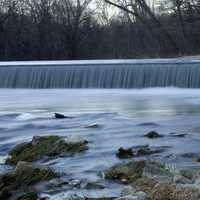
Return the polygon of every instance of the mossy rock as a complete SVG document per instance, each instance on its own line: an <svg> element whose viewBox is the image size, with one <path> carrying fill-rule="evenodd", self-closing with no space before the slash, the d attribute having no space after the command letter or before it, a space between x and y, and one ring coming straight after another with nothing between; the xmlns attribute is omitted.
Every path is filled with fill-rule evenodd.
<svg viewBox="0 0 200 200"><path fill-rule="evenodd" d="M26 193L21 195L16 199L19 200L37 200L38 198L38 194L35 192L28 192Z"/></svg>
<svg viewBox="0 0 200 200"><path fill-rule="evenodd" d="M117 180L123 183L131 183L137 180L137 179L142 177L143 172L145 165L145 161L133 161L126 164L117 164L115 165L105 172L105 177L106 179Z"/></svg>
<svg viewBox="0 0 200 200"><path fill-rule="evenodd" d="M131 148L125 149L121 147L122 148L119 148L117 153L116 154L117 157L121 159L125 159L134 157L147 156L154 154L160 153L164 151L164 147L151 147L147 145L138 147L135 148Z"/></svg>
<svg viewBox="0 0 200 200"><path fill-rule="evenodd" d="M149 195L149 199L152 200L198 200L200 199L200 195L199 190L194 188L188 187L183 187L172 184L168 184L158 183L160 184L156 184L152 190L150 191Z"/></svg>
<svg viewBox="0 0 200 200"><path fill-rule="evenodd" d="M53 172L50 168L46 167L37 166L30 163L24 162L19 162L16 167L15 171L14 172L5 174L0 176L0 199L7 199L16 191L24 188L28 188L35 184L52 179L57 177L57 174Z"/></svg>
<svg viewBox="0 0 200 200"><path fill-rule="evenodd" d="M23 161L30 162L38 160L46 157L48 159L52 159L58 156L71 156L87 149L87 141L72 142L68 142L63 139L62 137L56 136L44 136L42 137L38 136L34 136L31 142L20 144L13 148L9 153L10 157L6 160L6 164L9 164L14 165L18 163L16 162Z"/></svg>

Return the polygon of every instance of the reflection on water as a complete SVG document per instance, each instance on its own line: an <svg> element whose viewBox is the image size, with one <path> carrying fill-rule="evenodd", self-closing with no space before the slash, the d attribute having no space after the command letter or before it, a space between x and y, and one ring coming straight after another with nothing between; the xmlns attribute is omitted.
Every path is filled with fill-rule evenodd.
<svg viewBox="0 0 200 200"><path fill-rule="evenodd" d="M130 90L0 90L0 160L6 156L10 148L19 143L26 141L31 139L33 135L43 135L56 134L64 136L77 137L81 137L90 141L88 151L84 153L71 158L61 158L49 162L50 165L58 171L65 172L71 177L79 179L99 180L97 173L120 161L114 156L119 147L131 147L139 145L166 146L171 147L161 154L154 155L156 159L163 159L177 166L197 166L197 164L186 159L182 159L177 156L183 153L192 152L200 152L200 139L199 135L200 131L199 125L200 107L200 90L196 89L192 90L171 88L165 89L158 89ZM162 139L150 140L143 137L144 134L151 130L155 130L166 136ZM67 115L76 117L72 119L57 120L53 119L54 112L61 112ZM100 129L85 129L84 126L95 123L102 125ZM170 133L186 134L186 137L178 138L170 136ZM6 167L0 164L0 174ZM114 187L110 183L110 192ZM138 125L142 123L148 123L145 125ZM159 124L154 126L152 123Z"/></svg>

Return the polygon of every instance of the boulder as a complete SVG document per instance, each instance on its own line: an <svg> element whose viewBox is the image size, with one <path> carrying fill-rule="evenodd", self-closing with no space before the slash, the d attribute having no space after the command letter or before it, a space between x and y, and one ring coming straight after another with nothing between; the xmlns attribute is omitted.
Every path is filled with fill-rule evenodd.
<svg viewBox="0 0 200 200"><path fill-rule="evenodd" d="M58 113L55 113L54 115L56 119L63 119L67 118L70 119L74 117L72 117L66 116L62 114Z"/></svg>
<svg viewBox="0 0 200 200"><path fill-rule="evenodd" d="M21 190L29 188L33 185L34 185L40 182L47 181L49 180L57 177L57 174L53 172L50 168L33 164L26 162L19 162L13 172L1 175L0 176L0 199L7 199L12 196L14 192L21 189Z"/></svg>
<svg viewBox="0 0 200 200"><path fill-rule="evenodd" d="M112 167L105 172L105 178L108 179L115 180L119 181L123 183L129 183L133 182L142 176L143 170L145 166L145 161L134 161L127 163L117 164Z"/></svg>
<svg viewBox="0 0 200 200"><path fill-rule="evenodd" d="M119 148L117 153L116 154L117 157L121 159L125 159L133 157L147 156L149 155L163 152L165 147L150 147L147 145L143 146L137 146L139 147L125 149L121 147L122 148Z"/></svg>
<svg viewBox="0 0 200 200"><path fill-rule="evenodd" d="M152 131L144 135L146 137L150 139L154 139L163 137L163 135L161 135L155 131Z"/></svg>
<svg viewBox="0 0 200 200"><path fill-rule="evenodd" d="M117 153L116 154L117 157L120 158L130 158L134 156L133 151L131 148L127 149L125 149L122 147L120 148L119 148Z"/></svg>
<svg viewBox="0 0 200 200"><path fill-rule="evenodd" d="M64 138L57 136L51 135L53 136L34 136L31 142L20 144L13 148L9 153L9 157L6 161L6 164L9 164L14 165L18 163L16 162L23 161L30 162L38 160L45 158L47 159L51 159L55 158L59 156L71 156L75 154L83 151L87 149L87 146L88 142L84 140L82 141L73 142L64 140Z"/></svg>
<svg viewBox="0 0 200 200"><path fill-rule="evenodd" d="M93 129L97 128L100 128L100 125L96 124L91 124L84 127L87 128L92 128L90 129L95 128Z"/></svg>

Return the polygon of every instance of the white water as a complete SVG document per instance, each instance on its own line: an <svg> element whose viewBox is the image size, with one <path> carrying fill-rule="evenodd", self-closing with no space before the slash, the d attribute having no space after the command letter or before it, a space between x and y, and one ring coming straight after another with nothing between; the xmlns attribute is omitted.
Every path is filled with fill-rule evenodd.
<svg viewBox="0 0 200 200"><path fill-rule="evenodd" d="M0 88L77 88L140 88L163 87L173 86L183 88L200 88L200 60L182 59L151 59L147 60L116 60L76 61L28 62L0 62Z"/></svg>

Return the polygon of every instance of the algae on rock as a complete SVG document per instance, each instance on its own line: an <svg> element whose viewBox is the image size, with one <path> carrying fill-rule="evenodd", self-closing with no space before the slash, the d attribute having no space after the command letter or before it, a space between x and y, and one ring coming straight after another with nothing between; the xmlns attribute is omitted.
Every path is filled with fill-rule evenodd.
<svg viewBox="0 0 200 200"><path fill-rule="evenodd" d="M57 177L57 174L53 172L50 168L42 166L34 165L30 163L26 162L19 162L16 167L15 171L7 174L0 175L0 199L7 199L12 196L13 192L14 192L20 189L24 189L26 190L33 185L38 183L40 182L47 181L49 180Z"/></svg>
<svg viewBox="0 0 200 200"><path fill-rule="evenodd" d="M30 162L38 160L46 157L48 159L52 159L58 156L70 156L76 153L78 153L87 149L87 144L88 142L84 140L85 141L71 142L65 141L62 137L58 136L41 136L43 137L38 136L34 136L31 142L20 144L13 148L9 153L10 157L6 160L6 164L10 164L15 165L19 161L23 161Z"/></svg>
<svg viewBox="0 0 200 200"><path fill-rule="evenodd" d="M145 166L145 161L133 161L126 164L119 164L115 165L109 169L105 172L105 177L106 179L117 180L121 182L128 183L129 183L133 182L139 178L141 178L143 173L143 170Z"/></svg>

